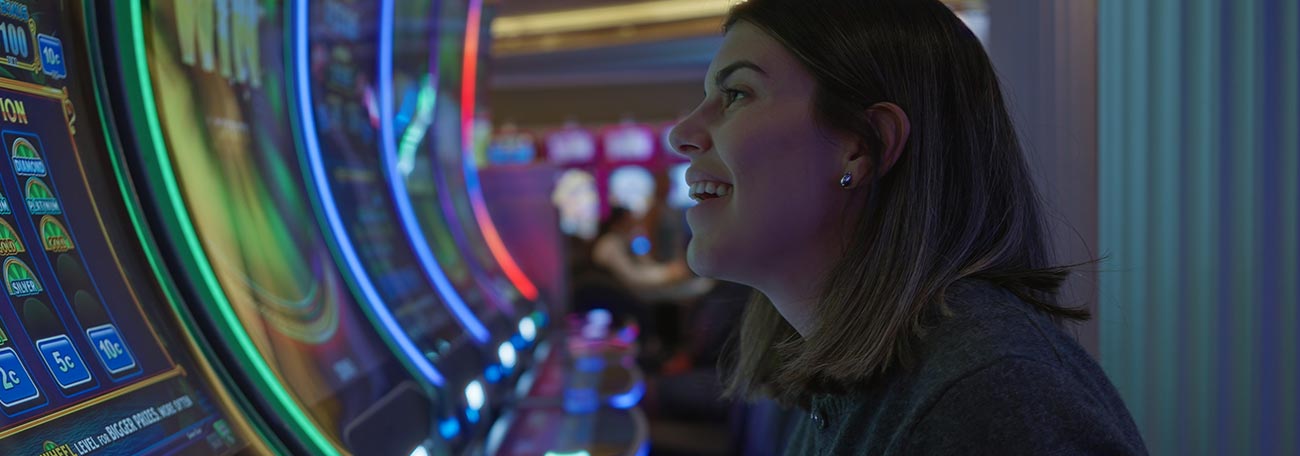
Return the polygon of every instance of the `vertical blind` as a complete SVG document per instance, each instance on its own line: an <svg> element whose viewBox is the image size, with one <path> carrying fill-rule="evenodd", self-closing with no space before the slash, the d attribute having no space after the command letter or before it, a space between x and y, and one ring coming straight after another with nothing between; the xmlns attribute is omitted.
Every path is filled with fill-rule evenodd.
<svg viewBox="0 0 1300 456"><path fill-rule="evenodd" d="M1298 243L1300 204L1300 117L1298 113L1300 0L1101 0L1098 14L1099 244L1102 255L1099 310L1101 362L1131 409L1152 454L1300 454L1298 351Z"/></svg>

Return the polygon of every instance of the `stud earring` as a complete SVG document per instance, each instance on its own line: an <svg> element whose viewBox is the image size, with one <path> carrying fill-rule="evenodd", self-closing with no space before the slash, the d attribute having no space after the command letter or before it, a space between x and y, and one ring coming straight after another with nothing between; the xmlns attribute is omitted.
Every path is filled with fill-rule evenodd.
<svg viewBox="0 0 1300 456"><path fill-rule="evenodd" d="M851 172L845 172L839 181L840 187L847 189L850 184L851 184L853 177Z"/></svg>

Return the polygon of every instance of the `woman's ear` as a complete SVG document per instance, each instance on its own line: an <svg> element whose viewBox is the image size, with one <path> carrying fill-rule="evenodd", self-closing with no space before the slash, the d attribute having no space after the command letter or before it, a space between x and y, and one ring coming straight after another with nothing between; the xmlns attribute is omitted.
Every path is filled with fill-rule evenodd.
<svg viewBox="0 0 1300 456"><path fill-rule="evenodd" d="M846 164L846 172L852 173L853 181L847 188L854 188L860 183L880 178L889 172L900 157L910 135L910 122L908 116L897 104L882 101L867 108L866 118L880 137L879 150L880 164L871 164L870 154L856 153L850 155Z"/></svg>
<svg viewBox="0 0 1300 456"><path fill-rule="evenodd" d="M882 102L868 108L867 117L880 135L881 144L883 148L881 152L882 162L877 170L873 170L876 177L882 176L889 172L900 157L910 136L910 121L903 109L894 103Z"/></svg>

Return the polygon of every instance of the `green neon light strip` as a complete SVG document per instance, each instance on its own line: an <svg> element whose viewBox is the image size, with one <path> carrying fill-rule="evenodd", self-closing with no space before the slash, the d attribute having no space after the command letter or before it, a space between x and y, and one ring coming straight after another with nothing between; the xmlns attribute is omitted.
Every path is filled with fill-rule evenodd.
<svg viewBox="0 0 1300 456"><path fill-rule="evenodd" d="M429 129L437 98L430 75L426 74L420 78L420 88L418 93L415 112L406 130L401 136L398 151L398 167L404 175L410 175L415 165L415 161L418 150Z"/></svg>
<svg viewBox="0 0 1300 456"><path fill-rule="evenodd" d="M252 377L261 391L271 398L272 406L279 412L295 433L303 438L313 454L338 455L339 451L317 427L274 374L271 368L261 356L235 314L215 275L203 249L182 198L171 165L160 124L147 62L147 49L144 36L142 4L139 0L116 3L120 17L127 17L129 36L118 35L119 43L134 65L125 67L134 72L126 77L139 83L137 96L143 111L144 137L152 146L152 150L141 150L153 158L151 171L159 175L166 201L171 210L168 222L183 239L183 246L192 257L193 266L205 288L207 310L220 316L219 327L224 337L234 342L235 352L244 367L252 371Z"/></svg>

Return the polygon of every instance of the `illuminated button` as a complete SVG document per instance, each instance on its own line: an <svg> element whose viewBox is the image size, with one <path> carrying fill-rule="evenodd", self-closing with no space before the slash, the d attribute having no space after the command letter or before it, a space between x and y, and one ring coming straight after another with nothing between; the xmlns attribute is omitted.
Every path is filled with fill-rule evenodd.
<svg viewBox="0 0 1300 456"><path fill-rule="evenodd" d="M39 52L42 63L42 71L46 74L59 79L65 78L67 74L62 45L61 40L52 36L44 34L38 34L38 40Z"/></svg>
<svg viewBox="0 0 1300 456"><path fill-rule="evenodd" d="M485 405L485 392L480 382L476 380L467 385L465 392L468 407L472 410L479 410Z"/></svg>
<svg viewBox="0 0 1300 456"><path fill-rule="evenodd" d="M85 364L66 335L61 335L38 340L36 344L44 362L49 370L63 389L68 389L91 381L91 375Z"/></svg>
<svg viewBox="0 0 1300 456"><path fill-rule="evenodd" d="M0 403L7 407L11 407L40 398L40 394L25 367L12 348L7 347L0 350Z"/></svg>
<svg viewBox="0 0 1300 456"><path fill-rule="evenodd" d="M111 323L87 329L87 334L97 355L109 372L115 374L132 369L136 364L125 343L117 330Z"/></svg>
<svg viewBox="0 0 1300 456"><path fill-rule="evenodd" d="M506 369L512 369L515 365L517 361L516 356L516 352L513 346L508 342L503 342L499 347L498 354L501 365Z"/></svg>
<svg viewBox="0 0 1300 456"><path fill-rule="evenodd" d="M526 317L521 319L518 326L519 333L525 341L531 342L535 339L537 327L532 318Z"/></svg>

